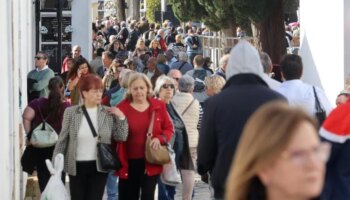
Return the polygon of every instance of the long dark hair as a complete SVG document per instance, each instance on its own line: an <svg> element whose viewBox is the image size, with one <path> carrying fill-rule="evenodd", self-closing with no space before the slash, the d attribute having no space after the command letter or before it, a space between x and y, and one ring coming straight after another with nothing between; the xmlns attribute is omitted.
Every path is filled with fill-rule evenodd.
<svg viewBox="0 0 350 200"><path fill-rule="evenodd" d="M82 57L77 57L79 58L74 58L73 61L73 65L68 74L68 80L72 78L75 78L77 76L77 72L79 68L80 65L87 64L89 73L94 73L92 68L91 67L89 63L86 59Z"/></svg>
<svg viewBox="0 0 350 200"><path fill-rule="evenodd" d="M49 93L48 99L49 101L48 105L45 109L45 113L50 113L50 116L58 116L62 113L64 106L63 107L64 94L63 90L64 86L64 83L62 78L58 76L54 76L56 77L51 78L48 85Z"/></svg>

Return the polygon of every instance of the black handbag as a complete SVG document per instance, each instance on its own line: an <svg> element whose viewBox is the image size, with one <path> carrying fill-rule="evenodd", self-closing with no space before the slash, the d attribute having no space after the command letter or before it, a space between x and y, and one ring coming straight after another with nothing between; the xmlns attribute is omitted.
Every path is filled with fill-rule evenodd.
<svg viewBox="0 0 350 200"><path fill-rule="evenodd" d="M100 142L100 137L98 140L97 146L98 156L99 154L100 165L105 171L114 170L119 170L122 166L120 161L117 155L115 148L112 147L115 145ZM90 128L94 137L98 137L95 129L87 112L86 108L83 104L82 107L81 107L86 118Z"/></svg>
<svg viewBox="0 0 350 200"><path fill-rule="evenodd" d="M323 109L322 108L320 103L314 86L313 85L313 89L315 100L315 107L316 111L315 115L319 124L319 126L322 126L323 123L326 118L326 111Z"/></svg>

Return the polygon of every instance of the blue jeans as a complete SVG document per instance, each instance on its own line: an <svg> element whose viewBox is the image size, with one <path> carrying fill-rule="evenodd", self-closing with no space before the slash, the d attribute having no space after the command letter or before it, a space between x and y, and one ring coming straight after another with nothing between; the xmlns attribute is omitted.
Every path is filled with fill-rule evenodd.
<svg viewBox="0 0 350 200"><path fill-rule="evenodd" d="M176 190L175 186L166 185L162 182L160 178L159 177L157 181L158 185L158 200L174 200L175 194L176 193L175 188Z"/></svg>
<svg viewBox="0 0 350 200"><path fill-rule="evenodd" d="M114 175L115 172L113 171L111 172L110 173L109 171L106 185L107 189L107 196L108 194L107 200L118 200L118 184L117 186L118 179L119 178Z"/></svg>

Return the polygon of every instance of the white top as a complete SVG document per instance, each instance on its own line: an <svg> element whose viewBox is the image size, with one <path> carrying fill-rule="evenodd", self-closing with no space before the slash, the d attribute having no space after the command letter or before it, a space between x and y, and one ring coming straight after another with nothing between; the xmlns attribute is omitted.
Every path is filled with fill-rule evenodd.
<svg viewBox="0 0 350 200"><path fill-rule="evenodd" d="M148 69L146 76L147 74L147 76L149 79L150 81L152 77L153 77L154 73L155 72L150 72Z"/></svg>
<svg viewBox="0 0 350 200"><path fill-rule="evenodd" d="M266 74L264 72L264 75L263 73L261 77L263 78L263 79L268 85L271 89L276 91L278 87L279 88L281 86L281 82L277 81L270 77Z"/></svg>
<svg viewBox="0 0 350 200"><path fill-rule="evenodd" d="M77 134L77 151L76 160L79 161L89 161L96 160L97 156L97 138L94 138L91 130L87 121L85 117L85 115L83 115L80 127ZM93 108L87 108L87 111L89 115L93 125L97 133L98 128L97 115L97 107Z"/></svg>
<svg viewBox="0 0 350 200"><path fill-rule="evenodd" d="M315 106L315 99L312 85L307 84L303 82L300 80L291 80L283 82L279 88L277 88L277 91L286 97L288 101L291 106L298 106L304 108L310 115L314 115L316 111ZM325 94L324 91L319 88L315 86L316 92L318 98L322 108L326 111L327 115L328 115L333 108L331 104Z"/></svg>
<svg viewBox="0 0 350 200"><path fill-rule="evenodd" d="M49 68L48 65L46 65L41 69L40 70L37 66L36 69L36 71L40 72L41 71L45 70Z"/></svg>

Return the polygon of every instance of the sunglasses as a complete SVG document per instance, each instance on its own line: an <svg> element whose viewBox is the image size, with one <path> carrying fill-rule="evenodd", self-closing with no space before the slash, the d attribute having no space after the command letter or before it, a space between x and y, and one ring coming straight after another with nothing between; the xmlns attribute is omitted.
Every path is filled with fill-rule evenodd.
<svg viewBox="0 0 350 200"><path fill-rule="evenodd" d="M47 59L44 57L35 56L34 58L38 60L43 59Z"/></svg>
<svg viewBox="0 0 350 200"><path fill-rule="evenodd" d="M163 84L161 87L165 89L171 88L172 89L173 89L175 88L174 84Z"/></svg>

